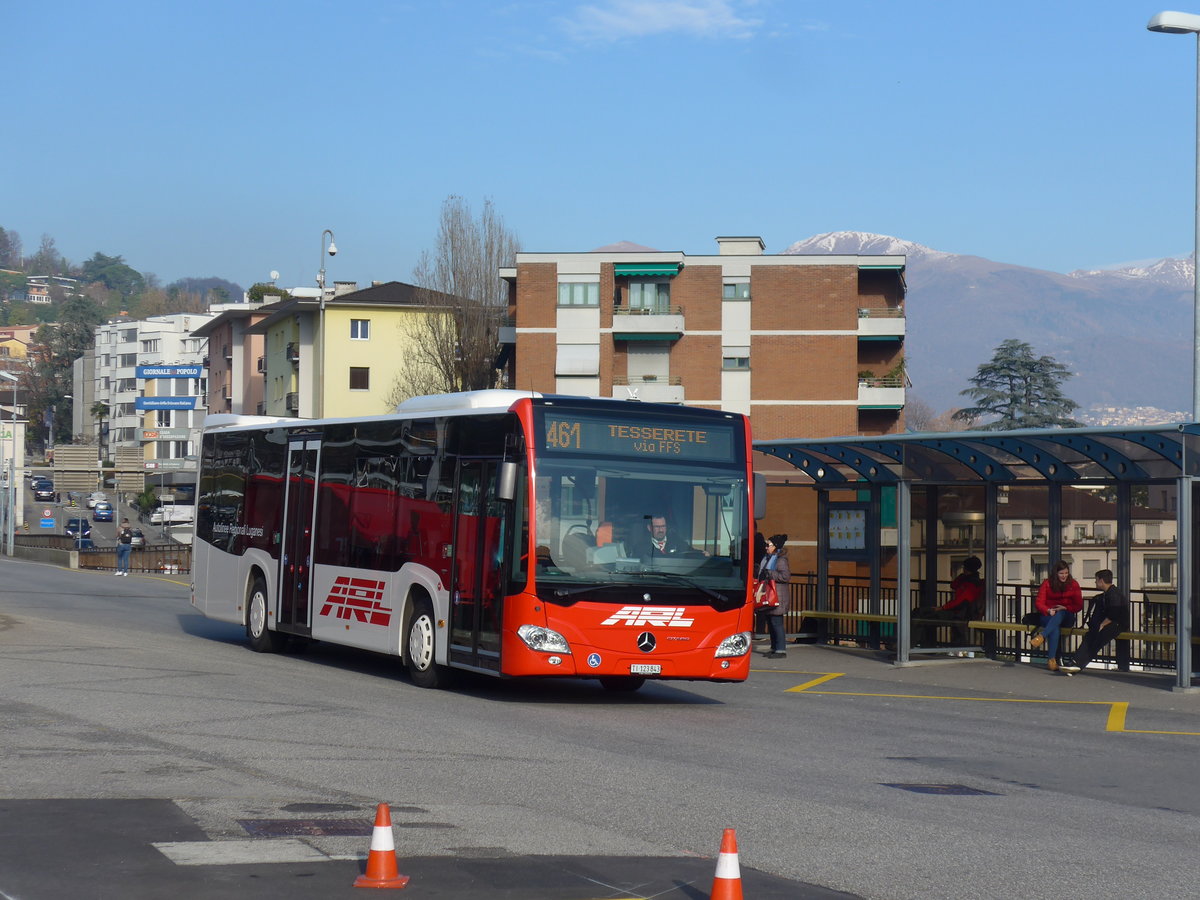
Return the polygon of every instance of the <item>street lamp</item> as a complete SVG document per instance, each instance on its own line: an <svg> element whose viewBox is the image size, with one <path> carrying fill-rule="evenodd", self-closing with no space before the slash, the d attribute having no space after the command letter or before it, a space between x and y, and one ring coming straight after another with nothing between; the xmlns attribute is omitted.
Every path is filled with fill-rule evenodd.
<svg viewBox="0 0 1200 900"><path fill-rule="evenodd" d="M325 287L325 256L327 252L330 257L335 256L337 252L333 232L329 229L325 229L322 234L321 242L320 266L317 278L317 282L319 289L319 315L320 347L318 393L319 399L319 417L324 417L324 393L326 344L325 321L325 308L326 304ZM329 239L327 248L325 239L327 235Z"/></svg>
<svg viewBox="0 0 1200 900"><path fill-rule="evenodd" d="M16 492L15 481L17 476L16 465L17 386L20 378L7 371L0 371L0 376L12 382L13 390L13 398L10 419L10 428L12 436L12 448L7 461L6 480L3 484L3 501L0 505L0 522L4 526L0 532L0 541L6 549L7 554L11 556L15 530L16 508ZM3 460L3 447L0 445L0 460Z"/></svg>
<svg viewBox="0 0 1200 900"><path fill-rule="evenodd" d="M1197 107L1196 190L1194 240L1193 367L1192 405L1192 422L1200 422L1200 270L1200 200L1200 15L1165 10L1153 16L1147 24L1148 31L1172 34L1194 34L1198 35L1197 56L1197 88L1196 93Z"/></svg>

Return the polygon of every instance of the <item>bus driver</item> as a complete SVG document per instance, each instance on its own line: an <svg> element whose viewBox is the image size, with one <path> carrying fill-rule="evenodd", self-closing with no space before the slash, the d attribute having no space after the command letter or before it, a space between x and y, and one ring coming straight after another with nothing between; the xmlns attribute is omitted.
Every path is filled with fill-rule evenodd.
<svg viewBox="0 0 1200 900"><path fill-rule="evenodd" d="M690 544L670 532L665 515L657 514L647 517L647 535L636 544L634 556L640 559L652 559L657 557L674 556L696 551ZM704 556L710 555L705 551Z"/></svg>

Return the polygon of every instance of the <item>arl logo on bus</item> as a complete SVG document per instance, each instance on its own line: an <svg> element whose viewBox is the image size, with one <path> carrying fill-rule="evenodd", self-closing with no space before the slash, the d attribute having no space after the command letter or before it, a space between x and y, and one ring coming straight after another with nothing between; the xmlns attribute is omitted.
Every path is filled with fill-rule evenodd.
<svg viewBox="0 0 1200 900"><path fill-rule="evenodd" d="M600 623L605 626L623 624L636 627L646 626L665 627L688 627L694 624L694 618L684 618L685 609L676 607L640 606L625 606L612 616Z"/></svg>
<svg viewBox="0 0 1200 900"><path fill-rule="evenodd" d="M321 616L335 615L337 619L354 620L362 624L389 626L392 612L381 604L386 582L343 576L338 576L320 611Z"/></svg>

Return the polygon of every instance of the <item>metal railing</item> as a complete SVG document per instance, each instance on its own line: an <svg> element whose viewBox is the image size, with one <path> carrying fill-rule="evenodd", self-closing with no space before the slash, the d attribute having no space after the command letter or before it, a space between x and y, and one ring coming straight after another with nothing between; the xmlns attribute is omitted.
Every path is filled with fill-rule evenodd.
<svg viewBox="0 0 1200 900"><path fill-rule="evenodd" d="M886 307L884 308L858 308L858 318L905 318L904 307Z"/></svg>
<svg viewBox="0 0 1200 900"><path fill-rule="evenodd" d="M665 305L642 308L623 306L614 307L613 312L614 316L641 316L656 315L663 316L668 315L683 316L683 307L679 305Z"/></svg>
<svg viewBox="0 0 1200 900"><path fill-rule="evenodd" d="M643 375L641 376L613 376L613 384L618 386L627 385L654 384L661 384L673 386L683 385L681 376L667 376Z"/></svg>
<svg viewBox="0 0 1200 900"><path fill-rule="evenodd" d="M132 572L159 574L187 573L191 571L192 549L190 545L173 543L133 546L130 559L130 568ZM116 547L96 547L78 550L79 569L116 571ZM75 539L67 535L16 535L15 544L24 547L68 551L75 550Z"/></svg>
<svg viewBox="0 0 1200 900"><path fill-rule="evenodd" d="M192 548L188 545L172 544L155 544L133 549L130 555L130 571L134 573L155 574L185 574L191 571ZM79 569L116 571L116 548L96 548L79 551Z"/></svg>

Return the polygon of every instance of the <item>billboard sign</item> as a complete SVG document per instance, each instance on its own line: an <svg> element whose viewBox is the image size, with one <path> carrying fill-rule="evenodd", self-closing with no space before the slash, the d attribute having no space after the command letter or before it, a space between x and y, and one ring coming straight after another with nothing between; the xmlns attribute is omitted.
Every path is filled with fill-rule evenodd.
<svg viewBox="0 0 1200 900"><path fill-rule="evenodd" d="M143 379L176 378L198 378L203 377L204 367L198 364L192 365L156 366L137 366L136 371L136 377Z"/></svg>

